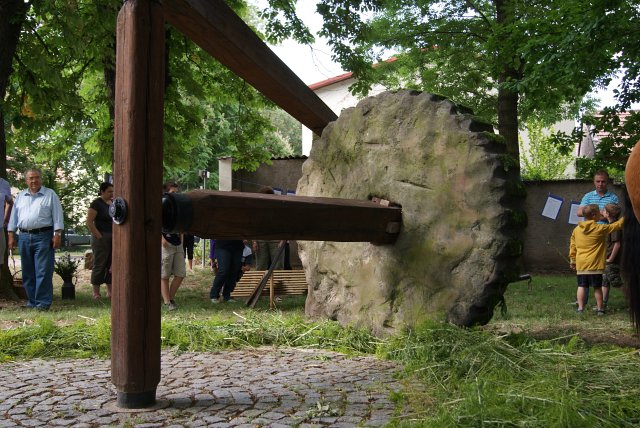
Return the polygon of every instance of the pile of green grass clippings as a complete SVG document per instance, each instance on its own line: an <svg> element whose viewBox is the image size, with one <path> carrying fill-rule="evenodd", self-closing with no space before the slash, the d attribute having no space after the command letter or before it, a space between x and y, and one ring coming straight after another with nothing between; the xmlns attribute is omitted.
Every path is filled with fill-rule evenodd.
<svg viewBox="0 0 640 428"><path fill-rule="evenodd" d="M34 323L20 328L14 328L0 331L0 363L16 359L45 358L85 358L94 357L105 358L110 355L110 347L111 327L109 318L102 318L91 324L81 321L70 325L58 326L50 318L42 317L34 318Z"/></svg>
<svg viewBox="0 0 640 428"><path fill-rule="evenodd" d="M555 340L536 341L523 334L496 336L479 329L465 329L444 324L428 323L413 331L395 337L380 348L380 356L404 363L407 383L413 385L398 401L399 406L408 406L412 414L411 423L405 419L397 425L444 427L474 426L579 427L606 427L638 426L640 422L640 406L637 401L640 394L640 359L636 350L607 345L589 347L577 336Z"/></svg>
<svg viewBox="0 0 640 428"><path fill-rule="evenodd" d="M314 323L305 321L300 314L285 315L280 312L262 313L249 313L238 314L235 321L219 318L212 318L206 321L190 322L182 320L165 320L162 324L162 345L181 351L208 351L221 349L266 346L279 346L327 349L349 354L375 353L379 341L367 331L350 327L341 327L337 322L325 321Z"/></svg>
<svg viewBox="0 0 640 428"><path fill-rule="evenodd" d="M166 319L162 323L161 335L163 348L169 348L177 352L201 352L264 346L282 346L327 349L349 354L375 353L379 341L365 330L348 327L341 327L338 323L330 321L315 323L305 322L301 315L284 315L280 312L268 313L257 313L236 314L236 321L221 317L212 317L207 320ZM56 325L50 318L38 317L32 325L0 331L0 362L16 359L43 358L63 358L110 357L110 321L108 317L99 318L96 322L78 322L71 325Z"/></svg>

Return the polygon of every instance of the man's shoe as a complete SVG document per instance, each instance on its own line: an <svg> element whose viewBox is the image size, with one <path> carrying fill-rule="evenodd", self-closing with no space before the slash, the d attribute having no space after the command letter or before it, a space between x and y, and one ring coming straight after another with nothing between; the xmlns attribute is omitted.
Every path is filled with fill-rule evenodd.
<svg viewBox="0 0 640 428"><path fill-rule="evenodd" d="M577 309L576 310L576 311L578 314L582 314L584 310L579 308Z"/></svg>
<svg viewBox="0 0 640 428"><path fill-rule="evenodd" d="M221 302L219 300L215 298L211 298L210 301L211 299L211 303L217 304Z"/></svg>
<svg viewBox="0 0 640 428"><path fill-rule="evenodd" d="M169 307L170 310L174 310L178 308L177 304L176 304L175 300L170 300Z"/></svg>

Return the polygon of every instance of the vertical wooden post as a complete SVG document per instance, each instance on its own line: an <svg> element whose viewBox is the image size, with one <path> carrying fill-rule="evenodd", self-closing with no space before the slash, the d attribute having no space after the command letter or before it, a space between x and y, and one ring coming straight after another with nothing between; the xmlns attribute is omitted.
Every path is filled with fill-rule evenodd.
<svg viewBox="0 0 640 428"><path fill-rule="evenodd" d="M127 205L127 216L123 223L114 225L112 321L112 380L117 390L117 405L126 408L141 408L155 404L156 389L160 379L160 301L161 193L163 145L164 64L164 18L161 6L153 0L126 0L118 15L117 32L115 127L114 145L115 155L114 172L115 196L123 199Z"/></svg>
<svg viewBox="0 0 640 428"><path fill-rule="evenodd" d="M273 272L270 278L270 295L269 299L270 303L270 309L273 309L274 307L274 300L275 296L274 289L274 275Z"/></svg>

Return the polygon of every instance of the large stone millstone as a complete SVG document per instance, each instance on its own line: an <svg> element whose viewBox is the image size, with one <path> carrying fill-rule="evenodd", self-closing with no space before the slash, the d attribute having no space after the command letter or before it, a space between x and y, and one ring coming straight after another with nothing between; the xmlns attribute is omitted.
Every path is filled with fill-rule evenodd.
<svg viewBox="0 0 640 428"><path fill-rule="evenodd" d="M401 91L384 93L362 100L356 107L344 110L337 121L330 124L313 146L309 159L304 163L297 189L298 195L347 198L363 200L379 197L402 205L403 227L395 245L378 246L367 243L299 242L299 250L309 284L305 313L312 318L330 318L346 324L366 327L378 334L387 334L404 327L411 327L425 319L444 319L459 325L483 324L489 321L509 282L516 281L518 274L515 262L522 249L520 234L526 223L525 214L517 209L524 197L524 188L518 178L517 161L507 155L504 141L494 133L491 126L478 121L448 100L426 93Z"/></svg>

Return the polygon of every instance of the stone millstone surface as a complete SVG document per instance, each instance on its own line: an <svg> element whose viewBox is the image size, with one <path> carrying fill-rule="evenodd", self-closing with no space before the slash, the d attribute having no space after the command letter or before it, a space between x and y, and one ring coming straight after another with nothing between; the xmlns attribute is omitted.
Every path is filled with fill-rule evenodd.
<svg viewBox="0 0 640 428"><path fill-rule="evenodd" d="M491 125L475 120L471 113L438 96L412 91L384 92L363 100L355 107L344 110L336 121L329 125L314 143L309 159L304 163L297 189L298 195L345 198L363 200L379 197L401 205L403 214L402 229L395 245L374 245L369 243L299 242L299 250L309 285L305 313L312 318L330 318L345 324L366 327L378 334L388 334L404 327L412 327L426 319L443 319L459 325L483 324L489 321L508 284L517 279L516 260L522 249L520 235L526 223L526 215L518 209L524 198L524 188L518 178L517 161L507 154L503 140L493 133Z"/></svg>

